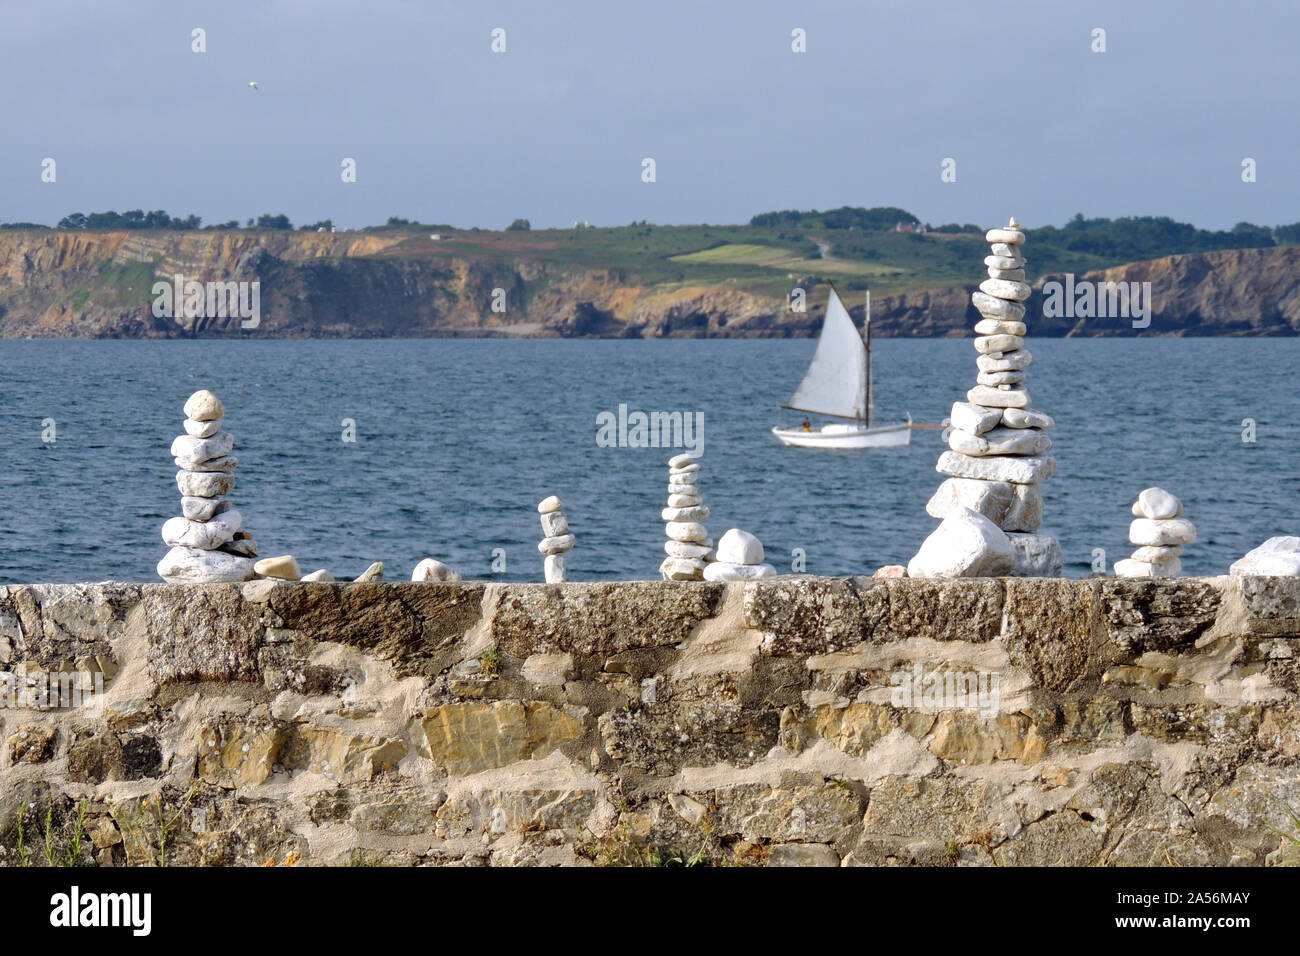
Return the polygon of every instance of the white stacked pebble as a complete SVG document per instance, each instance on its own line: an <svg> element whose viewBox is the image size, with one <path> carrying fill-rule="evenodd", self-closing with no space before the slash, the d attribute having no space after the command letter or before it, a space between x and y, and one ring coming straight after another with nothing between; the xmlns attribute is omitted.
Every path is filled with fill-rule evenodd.
<svg viewBox="0 0 1300 956"><path fill-rule="evenodd" d="M1132 507L1132 512L1135 517L1130 526L1130 542L1138 546L1130 558L1115 562L1114 570L1116 577L1175 577L1181 574L1181 557L1183 546L1194 542L1196 538L1195 524L1181 517L1184 508L1177 497L1156 486L1143 490Z"/></svg>
<svg viewBox="0 0 1300 956"><path fill-rule="evenodd" d="M224 497L234 489L237 459L232 456L234 437L221 429L225 408L218 397L206 389L193 393L185 403L184 434L176 438L169 449L179 470L175 479L182 496L182 515L165 521L161 530L162 538L171 549L157 565L158 574L171 583L212 583L245 581L254 577L256 545L250 534L242 530L242 517Z"/></svg>
<svg viewBox="0 0 1300 956"><path fill-rule="evenodd" d="M575 536L570 532L562 501L557 496L551 495L537 505L544 536L537 549L544 555L544 578L546 583L562 583L567 580L567 570L566 553L574 546Z"/></svg>
<svg viewBox="0 0 1300 956"><path fill-rule="evenodd" d="M664 580L683 581L704 579L706 566L713 556L713 543L703 522L709 516L709 509L703 505L699 490L698 477L701 466L691 454L679 454L669 460L669 476L667 505L662 512L667 539L665 549L667 556L660 565L660 573Z"/></svg>
<svg viewBox="0 0 1300 956"><path fill-rule="evenodd" d="M703 578L708 581L743 581L776 575L776 569L770 564L764 563L764 549L759 539L748 531L732 528L720 537L715 559L704 567Z"/></svg>
<svg viewBox="0 0 1300 956"><path fill-rule="evenodd" d="M987 518L1006 535L1017 555L1011 574L1022 576L1060 576L1063 561L1059 543L1053 536L1035 534L1043 519L1043 503L1037 484L1055 474L1056 460L1047 455L1052 443L1046 432L1055 424L1050 416L1030 408L1030 397L1024 383L1032 355L1024 348L1026 301L1030 294L1020 248L1026 238L1014 216L1006 227L986 232L992 253L985 259L988 275L971 298L982 318L976 325L977 385L966 394L967 401L953 404L946 437L949 450L941 454L935 469L947 477L927 504L927 513L941 520L960 515L965 508ZM937 557L943 553L942 540L927 539L927 555ZM908 573L927 577L929 561L915 561ZM935 568L936 576L947 576L958 562L941 561ZM966 537L954 538L955 553L970 545ZM976 561L971 568L1000 566L1002 561ZM964 519L949 526L955 531L969 528Z"/></svg>

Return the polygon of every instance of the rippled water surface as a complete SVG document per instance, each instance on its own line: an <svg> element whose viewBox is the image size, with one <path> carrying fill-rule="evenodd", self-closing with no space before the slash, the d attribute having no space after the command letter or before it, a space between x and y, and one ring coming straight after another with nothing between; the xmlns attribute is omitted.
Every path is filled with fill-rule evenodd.
<svg viewBox="0 0 1300 956"><path fill-rule="evenodd" d="M813 341L7 341L0 341L0 582L156 580L154 566L166 550L158 527L180 509L168 444L180 430L183 400L196 388L210 387L224 399L240 462L234 501L265 554L294 553L307 571L321 566L348 578L382 558L391 578L404 578L425 555L445 559L469 577L540 581L538 499L555 492L563 498L578 542L568 561L573 579L653 578L662 556L667 450L597 446L597 413L618 408L704 413L703 492L714 537L733 525L758 533L778 569L789 569L793 549L803 549L811 574L868 573L884 563L905 563L936 523L923 508L942 478L933 469L942 448L939 431L916 431L908 449L824 452L784 448L770 435L778 404L788 398L811 356ZM1033 406L1054 415L1058 477L1044 484L1045 530L1061 537L1069 576L1086 575L1098 547L1111 562L1126 555L1130 504L1139 490L1157 482L1180 496L1201 537L1184 555L1185 574L1223 574L1231 561L1272 534L1300 534L1300 340L1290 339L1030 340ZM888 340L874 342L879 416L937 423L975 380L970 340ZM343 419L355 420L356 443L342 442ZM1254 419L1258 440L1243 443L1243 419ZM505 549L506 572L493 572L493 549ZM42 441L52 419L56 441Z"/></svg>

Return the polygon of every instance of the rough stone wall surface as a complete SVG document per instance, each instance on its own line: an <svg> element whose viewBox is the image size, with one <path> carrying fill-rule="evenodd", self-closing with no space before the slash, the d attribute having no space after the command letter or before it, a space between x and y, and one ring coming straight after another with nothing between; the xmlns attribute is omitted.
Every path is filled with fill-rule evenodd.
<svg viewBox="0 0 1300 956"><path fill-rule="evenodd" d="M734 585L645 582L552 585L444 584L45 585L0 587L0 864L45 864L47 834L56 862L78 854L98 865L676 865L1255 865L1288 863L1300 805L1300 580L1275 578L920 581L781 577ZM34 689L78 677L103 684L90 707L41 708Z"/></svg>

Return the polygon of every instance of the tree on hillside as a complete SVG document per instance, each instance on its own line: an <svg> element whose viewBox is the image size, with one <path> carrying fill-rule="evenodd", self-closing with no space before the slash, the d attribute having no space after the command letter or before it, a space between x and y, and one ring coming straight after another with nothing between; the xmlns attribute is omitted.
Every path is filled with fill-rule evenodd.
<svg viewBox="0 0 1300 956"><path fill-rule="evenodd" d="M522 218L517 218L507 226L506 231L527 231L531 230L531 225L528 219Z"/></svg>
<svg viewBox="0 0 1300 956"><path fill-rule="evenodd" d="M115 230L154 229L192 230L201 228L202 218L192 214L183 219L170 216L165 210L154 210L147 213L137 209L119 213L113 210L88 214L74 213L64 217L58 224L58 228L66 229Z"/></svg>
<svg viewBox="0 0 1300 956"><path fill-rule="evenodd" d="M264 214L259 216L256 223L256 227L260 229L275 230L291 230L293 227L287 215L281 214L273 216L269 214Z"/></svg>
<svg viewBox="0 0 1300 956"><path fill-rule="evenodd" d="M759 214L751 218L749 225L759 227L800 226L805 228L856 229L867 231L882 231L894 228L898 223L919 224L920 220L915 215L896 207L874 207L870 209L846 206L824 212L788 210Z"/></svg>

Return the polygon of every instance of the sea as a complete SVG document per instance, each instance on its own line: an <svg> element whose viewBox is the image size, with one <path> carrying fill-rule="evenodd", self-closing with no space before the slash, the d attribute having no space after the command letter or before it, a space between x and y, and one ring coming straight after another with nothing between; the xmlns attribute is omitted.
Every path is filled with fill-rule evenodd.
<svg viewBox="0 0 1300 956"><path fill-rule="evenodd" d="M470 580L541 581L537 502L560 495L577 542L567 561L571 580L655 579L663 554L667 461L685 447L639 447L641 439L698 444L707 526L715 539L732 526L757 534L777 571L859 576L909 559L937 525L924 506L942 479L934 466L944 446L940 429L915 430L906 448L846 451L788 449L771 434L773 424L798 424L804 416L778 410L803 377L815 340L209 340L174 341L0 340L0 583L152 581L165 551L159 526L181 510L169 443L181 432L182 406L189 393L207 387L222 397L239 462L233 500L264 556L292 553L306 572L321 568L346 579L383 560L388 580L405 580L422 557L446 561ZM1185 575L1215 575L1270 536L1300 532L1300 339L1033 339L1027 383L1035 407L1053 416L1057 476L1043 484L1044 531L1061 539L1067 577L1086 577L1129 555L1130 506L1142 489L1157 484L1180 497L1199 534L1182 556ZM877 418L938 425L976 380L971 340L876 340L873 344ZM634 413L689 416L692 434L640 435Z"/></svg>

